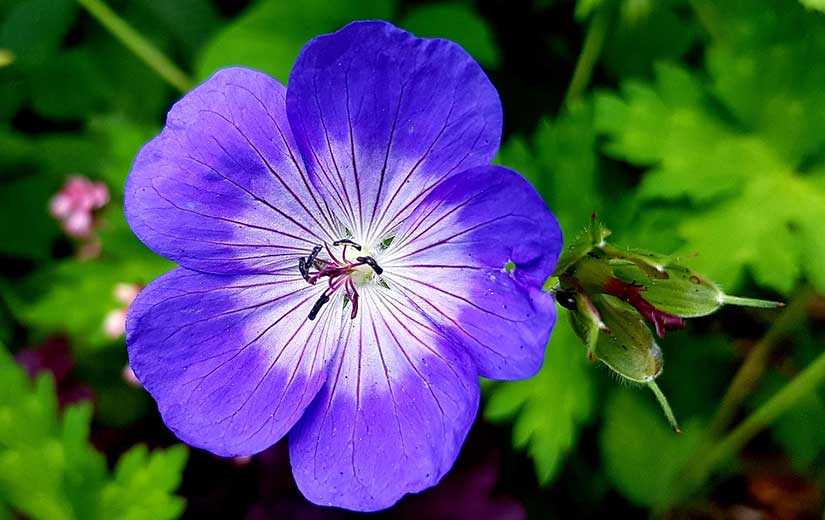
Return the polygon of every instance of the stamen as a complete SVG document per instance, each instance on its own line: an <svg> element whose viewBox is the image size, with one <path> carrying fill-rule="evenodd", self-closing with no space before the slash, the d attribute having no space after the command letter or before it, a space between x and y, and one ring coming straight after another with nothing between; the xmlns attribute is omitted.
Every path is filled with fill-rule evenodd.
<svg viewBox="0 0 825 520"><path fill-rule="evenodd" d="M309 320L314 320L321 309L323 305L329 302L329 296L324 292L316 302L310 312L308 316Z"/></svg>
<svg viewBox="0 0 825 520"><path fill-rule="evenodd" d="M382 274L383 270L378 264L375 259L369 256L364 257L357 257L356 260L370 266L374 270L376 274Z"/></svg>
<svg viewBox="0 0 825 520"><path fill-rule="evenodd" d="M333 245L336 246L348 245L353 247L357 250L361 252L362 248L360 245L353 241L349 239L341 239L333 242Z"/></svg>
<svg viewBox="0 0 825 520"><path fill-rule="evenodd" d="M299 271L305 281L310 282L310 276L308 271L308 267L306 263L306 259L300 256L298 265Z"/></svg>
<svg viewBox="0 0 825 520"><path fill-rule="evenodd" d="M349 239L342 239L332 242L333 246L342 246L341 261L336 257L327 243L313 247L311 253L305 257L299 257L298 262L299 271L302 277L307 283L313 285L326 276L328 286L313 306L308 316L310 320L314 320L324 305L330 301L331 297L335 292L343 287L347 298L352 304L350 318L354 320L358 313L360 297L353 276L361 265L369 265L377 275L383 274L383 270L372 256L357 257L354 262L347 259L346 252L348 246L360 251L363 247ZM317 258L322 249L326 249L329 259L324 259Z"/></svg>
<svg viewBox="0 0 825 520"><path fill-rule="evenodd" d="M320 252L322 248L321 246L315 246L312 251L310 255L307 258L306 262L307 266L312 266L317 258L317 257Z"/></svg>

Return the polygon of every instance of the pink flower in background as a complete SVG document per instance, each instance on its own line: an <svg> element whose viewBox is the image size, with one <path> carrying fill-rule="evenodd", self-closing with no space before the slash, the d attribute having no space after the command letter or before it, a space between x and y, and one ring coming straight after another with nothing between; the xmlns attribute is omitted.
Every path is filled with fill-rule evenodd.
<svg viewBox="0 0 825 520"><path fill-rule="evenodd" d="M141 289L141 285L129 283L119 283L115 285L113 292L114 298L119 302L123 304L123 307L110 311L106 316L103 323L103 327L105 335L113 340L124 336L125 332L125 325L128 308L137 296Z"/></svg>
<svg viewBox="0 0 825 520"><path fill-rule="evenodd" d="M83 176L73 175L67 181L62 188L51 200L49 206L50 214L60 221L62 229L70 236L82 239L90 237L95 227L94 211L103 208L109 201L109 193L105 184L100 182L94 182Z"/></svg>

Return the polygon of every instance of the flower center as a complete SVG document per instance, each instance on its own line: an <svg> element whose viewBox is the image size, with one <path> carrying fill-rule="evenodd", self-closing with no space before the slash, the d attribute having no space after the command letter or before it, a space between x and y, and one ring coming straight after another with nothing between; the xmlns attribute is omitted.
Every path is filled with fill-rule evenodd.
<svg viewBox="0 0 825 520"><path fill-rule="evenodd" d="M313 321L321 309L336 291L343 290L347 299L352 305L350 316L352 320L357 316L359 295L358 288L366 285L374 280L376 276L381 275L383 271L369 251L365 251L362 246L349 239L343 239L333 242L331 246L342 247L337 256L326 243L321 246L315 246L308 256L299 258L298 269L302 276L309 284L314 285L323 279L327 279L328 288L323 292L309 313L309 319ZM327 252L328 259L318 258L323 248Z"/></svg>

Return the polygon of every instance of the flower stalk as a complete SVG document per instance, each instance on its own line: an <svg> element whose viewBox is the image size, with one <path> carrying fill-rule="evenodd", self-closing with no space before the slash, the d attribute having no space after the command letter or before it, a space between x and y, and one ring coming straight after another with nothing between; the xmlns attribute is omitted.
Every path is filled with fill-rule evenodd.
<svg viewBox="0 0 825 520"><path fill-rule="evenodd" d="M593 71L600 57L610 24L612 16L612 7L608 5L597 9L590 20L582 48L580 53L567 91L564 100L564 106L568 106L578 98L586 89L592 77Z"/></svg>
<svg viewBox="0 0 825 520"><path fill-rule="evenodd" d="M194 84L193 80L157 48L132 27L101 0L76 0L84 8L119 41L138 57L165 81L182 93L188 91Z"/></svg>
<svg viewBox="0 0 825 520"><path fill-rule="evenodd" d="M688 497L704 483L719 464L728 460L738 453L744 445L763 429L769 426L805 396L809 394L825 383L825 352L817 357L814 361L718 442L710 447L699 450L696 455L690 459L691 463L674 483L676 490L673 496L675 502L681 501Z"/></svg>

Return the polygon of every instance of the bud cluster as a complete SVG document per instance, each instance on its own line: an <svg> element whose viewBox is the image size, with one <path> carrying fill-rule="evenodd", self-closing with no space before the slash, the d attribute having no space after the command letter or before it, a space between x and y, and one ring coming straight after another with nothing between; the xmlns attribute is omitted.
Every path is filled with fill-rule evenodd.
<svg viewBox="0 0 825 520"><path fill-rule="evenodd" d="M664 338L666 330L684 328L685 319L711 314L726 304L765 308L780 307L781 303L726 295L717 285L679 262L678 258L642 250L621 248L606 242L611 233L593 214L590 224L562 253L550 283L557 302L568 310L573 329L586 346L589 359L600 361L625 380L648 385L657 397L674 429L679 431L665 398L654 381L662 373L663 361L662 352L648 324L654 328L657 337Z"/></svg>

